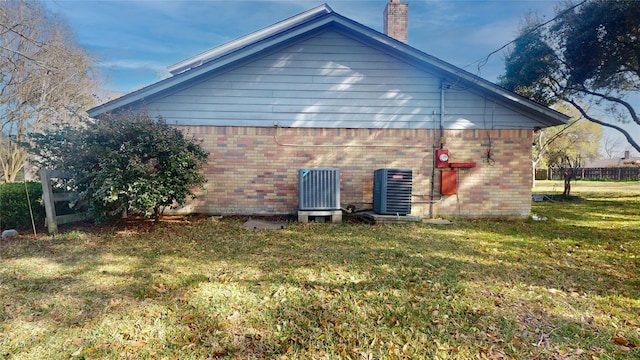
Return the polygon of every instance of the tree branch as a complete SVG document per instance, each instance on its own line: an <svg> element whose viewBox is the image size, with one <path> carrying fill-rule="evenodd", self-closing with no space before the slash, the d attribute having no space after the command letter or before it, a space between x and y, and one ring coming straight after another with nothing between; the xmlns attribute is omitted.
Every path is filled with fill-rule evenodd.
<svg viewBox="0 0 640 360"><path fill-rule="evenodd" d="M24 24L22 24L18 23L12 26L11 27L0 22L0 27L5 28L7 31L12 33L30 42L39 47L45 46L44 45L44 43L27 36L20 31L16 30L14 30ZM26 24L23 26L28 27Z"/></svg>
<svg viewBox="0 0 640 360"><path fill-rule="evenodd" d="M25 59L30 61L34 63L40 67L44 69L52 70L56 70L56 68L49 68L46 63L40 61L18 50L9 48L2 45L0 45L0 49L1 49L22 57Z"/></svg>
<svg viewBox="0 0 640 360"><path fill-rule="evenodd" d="M640 146L631 136L626 130L620 127L597 119L589 115L578 103L573 100L568 98L564 98L563 100L569 103L581 113L584 118L590 121L606 127L612 128L622 133L625 137L628 142L638 151L640 151Z"/></svg>
<svg viewBox="0 0 640 360"><path fill-rule="evenodd" d="M633 121L639 125L640 125L640 120L635 110L632 105L625 101L619 98L615 97L589 90L583 86L578 87L574 87L570 89L574 91L586 93L586 94L601 98L606 100L612 102L619 104L626 108L630 115Z"/></svg>

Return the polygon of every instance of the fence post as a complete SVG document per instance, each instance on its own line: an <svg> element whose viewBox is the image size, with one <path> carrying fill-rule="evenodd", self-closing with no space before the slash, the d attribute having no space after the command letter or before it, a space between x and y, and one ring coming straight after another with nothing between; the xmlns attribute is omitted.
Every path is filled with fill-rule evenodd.
<svg viewBox="0 0 640 360"><path fill-rule="evenodd" d="M50 180L49 170L43 167L39 172L40 178L42 183L43 193L43 201L45 209L46 219L46 223L47 229L49 234L56 234L58 230L57 227L55 206L55 202L53 196L53 192Z"/></svg>

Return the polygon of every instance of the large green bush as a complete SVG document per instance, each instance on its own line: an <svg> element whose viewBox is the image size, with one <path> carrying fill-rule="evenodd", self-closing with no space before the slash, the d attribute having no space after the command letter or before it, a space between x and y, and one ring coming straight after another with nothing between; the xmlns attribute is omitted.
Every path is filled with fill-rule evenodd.
<svg viewBox="0 0 640 360"><path fill-rule="evenodd" d="M192 188L203 184L206 180L201 170L209 155L196 140L186 138L181 131L168 125L161 119L152 119L143 112L116 115L88 122L79 127L65 127L32 136L33 148L43 165L70 173L73 177L69 184L89 206L97 220L118 216L124 211L137 213L158 218L166 207L184 204L188 198L194 196Z"/></svg>
<svg viewBox="0 0 640 360"><path fill-rule="evenodd" d="M27 182L25 192L25 183L10 183L0 184L0 229L31 229L32 226L28 199L30 200L35 222L37 225L43 223L45 217L44 208L42 204L42 187L40 182ZM27 199L27 190L29 197Z"/></svg>

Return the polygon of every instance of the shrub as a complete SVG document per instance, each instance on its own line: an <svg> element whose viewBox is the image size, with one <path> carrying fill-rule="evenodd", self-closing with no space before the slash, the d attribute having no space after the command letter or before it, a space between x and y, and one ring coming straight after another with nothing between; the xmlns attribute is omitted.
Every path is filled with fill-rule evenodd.
<svg viewBox="0 0 640 360"><path fill-rule="evenodd" d="M35 223L40 224L44 222L45 214L42 202L42 187L40 182L27 182L26 187L29 197L28 199L24 183L10 183L0 184L0 229L31 229L32 226L28 200L30 200Z"/></svg>
<svg viewBox="0 0 640 360"><path fill-rule="evenodd" d="M73 175L71 185L86 202L97 220L118 216L125 210L148 216L160 217L165 207L184 204L188 197L193 197L192 188L206 182L201 170L209 154L193 139L188 139L177 129L166 124L161 118L153 119L143 112L119 114L89 122L78 128L67 127L32 136L33 148L44 166L65 171Z"/></svg>

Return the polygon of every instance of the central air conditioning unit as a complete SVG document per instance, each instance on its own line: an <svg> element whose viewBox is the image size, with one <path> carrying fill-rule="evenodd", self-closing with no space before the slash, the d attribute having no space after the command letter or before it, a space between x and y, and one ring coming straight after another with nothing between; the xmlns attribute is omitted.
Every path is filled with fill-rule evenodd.
<svg viewBox="0 0 640 360"><path fill-rule="evenodd" d="M379 169L374 171L373 202L373 209L375 213L389 215L408 215L411 211L412 175L412 169Z"/></svg>
<svg viewBox="0 0 640 360"><path fill-rule="evenodd" d="M338 168L310 168L308 169L299 169L299 180L298 184L299 194L299 210L305 211L310 210L340 210L340 173Z"/></svg>

